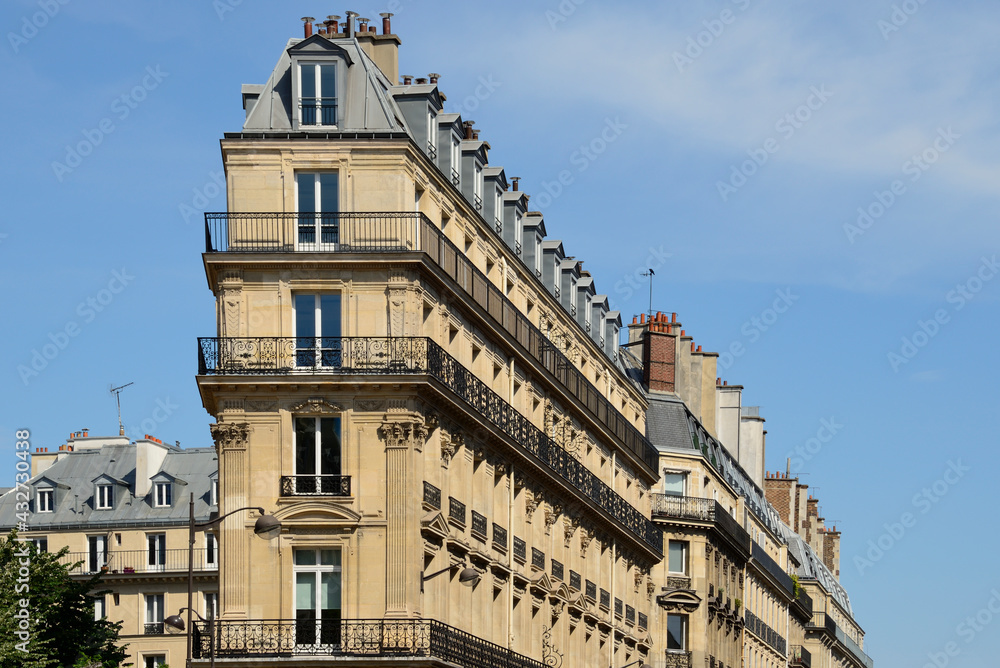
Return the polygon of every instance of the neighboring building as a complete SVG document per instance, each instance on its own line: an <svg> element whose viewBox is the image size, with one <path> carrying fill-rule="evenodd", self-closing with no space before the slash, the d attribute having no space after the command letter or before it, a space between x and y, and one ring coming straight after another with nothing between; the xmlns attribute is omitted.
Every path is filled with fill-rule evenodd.
<svg viewBox="0 0 1000 668"><path fill-rule="evenodd" d="M42 551L53 552L69 547L64 563L75 564L73 575L85 579L100 571L104 573L101 587L110 593L94 597L95 616L123 622L121 640L128 645L129 660L138 668L152 668L164 663L181 666L185 657L185 636L164 627L163 619L187 605L189 499L193 496L196 519L203 522L217 506L217 460L211 448L185 449L166 445L150 436L132 442L126 436L94 437L86 430L75 433L56 452L40 447L32 455L31 479L27 483L31 496L27 526L19 535L34 542ZM195 592L194 607L208 619L218 608L218 540L214 532L197 532L193 560ZM0 496L0 526L5 532L17 525L15 490Z"/></svg>

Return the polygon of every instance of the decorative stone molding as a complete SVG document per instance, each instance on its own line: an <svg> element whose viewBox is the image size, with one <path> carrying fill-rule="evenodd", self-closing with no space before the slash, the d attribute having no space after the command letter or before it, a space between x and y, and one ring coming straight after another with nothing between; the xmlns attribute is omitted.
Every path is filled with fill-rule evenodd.
<svg viewBox="0 0 1000 668"><path fill-rule="evenodd" d="M227 414L244 412L244 403L243 399L222 399L221 404L222 408L221 412Z"/></svg>
<svg viewBox="0 0 1000 668"><path fill-rule="evenodd" d="M276 412L278 408L278 402L275 400L253 400L249 399L244 402L244 408L245 412Z"/></svg>
<svg viewBox="0 0 1000 668"><path fill-rule="evenodd" d="M363 412L381 412L385 410L386 404L384 400L378 399L356 399L354 402L354 407L356 411Z"/></svg>
<svg viewBox="0 0 1000 668"><path fill-rule="evenodd" d="M539 505L541 499L540 495L536 495L532 490L525 488L525 520L528 524L532 522L532 517Z"/></svg>
<svg viewBox="0 0 1000 668"><path fill-rule="evenodd" d="M245 450L247 445L251 428L248 423L217 423L210 425L212 437L216 444L216 446L222 450Z"/></svg>
<svg viewBox="0 0 1000 668"><path fill-rule="evenodd" d="M379 436L385 441L387 449L407 449L426 440L427 432L423 422L395 420L386 419L378 429Z"/></svg>
<svg viewBox="0 0 1000 668"><path fill-rule="evenodd" d="M293 413L301 413L325 415L341 414L345 412L345 408L338 404L330 402L323 398L319 397L312 397L293 405L289 406L288 410Z"/></svg>
<svg viewBox="0 0 1000 668"><path fill-rule="evenodd" d="M580 521L579 518L570 517L569 515L564 515L564 544L567 549L571 546L572 539L577 529L580 525Z"/></svg>
<svg viewBox="0 0 1000 668"><path fill-rule="evenodd" d="M587 528L583 528L580 533L581 558L586 558L586 553L591 543L595 536L594 532Z"/></svg>
<svg viewBox="0 0 1000 668"><path fill-rule="evenodd" d="M440 429L441 457L443 466L447 468L455 454L465 443L464 435L462 431L450 429L442 425Z"/></svg>
<svg viewBox="0 0 1000 668"><path fill-rule="evenodd" d="M556 502L556 503L547 504L545 507L544 512L545 531L546 535L550 535L552 526L556 523L563 510L562 505Z"/></svg>

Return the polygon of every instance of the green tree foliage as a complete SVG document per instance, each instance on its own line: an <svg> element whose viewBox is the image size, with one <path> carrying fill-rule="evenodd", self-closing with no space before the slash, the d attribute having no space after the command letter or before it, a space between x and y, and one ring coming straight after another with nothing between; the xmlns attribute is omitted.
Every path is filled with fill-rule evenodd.
<svg viewBox="0 0 1000 668"><path fill-rule="evenodd" d="M31 542L19 541L14 530L0 542L0 668L59 668L70 667L117 668L125 661L127 654L124 646L118 645L121 622L113 623L106 620L94 620L94 604L92 596L102 593L99 573L86 580L75 580L69 576L70 566L61 564L59 558L67 552L68 547L56 554L38 553Z"/></svg>

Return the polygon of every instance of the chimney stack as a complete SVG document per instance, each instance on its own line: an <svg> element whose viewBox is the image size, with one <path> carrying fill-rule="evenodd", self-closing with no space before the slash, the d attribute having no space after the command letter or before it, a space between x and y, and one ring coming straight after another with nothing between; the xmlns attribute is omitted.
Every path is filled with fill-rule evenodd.
<svg viewBox="0 0 1000 668"><path fill-rule="evenodd" d="M304 23L304 38L310 38L313 34L313 22L316 20L312 17L302 17L301 19Z"/></svg>
<svg viewBox="0 0 1000 668"><path fill-rule="evenodd" d="M327 28L328 35L331 36L338 33L340 15L328 15L325 24Z"/></svg>
<svg viewBox="0 0 1000 668"><path fill-rule="evenodd" d="M356 17L358 17L358 13L353 11L346 11L347 26L345 32L348 38L354 38L356 34Z"/></svg>
<svg viewBox="0 0 1000 668"><path fill-rule="evenodd" d="M440 77L440 74L436 73L430 73L428 74L429 82L432 84L437 84Z"/></svg>
<svg viewBox="0 0 1000 668"><path fill-rule="evenodd" d="M387 35L391 34L391 23L390 19L395 14L386 12L388 13L379 13L382 18L383 28L383 34Z"/></svg>
<svg viewBox="0 0 1000 668"><path fill-rule="evenodd" d="M412 75L403 75L403 85L411 85L413 79Z"/></svg>
<svg viewBox="0 0 1000 668"><path fill-rule="evenodd" d="M513 192L518 192L519 188L519 181L522 177L511 177L512 187Z"/></svg>
<svg viewBox="0 0 1000 668"><path fill-rule="evenodd" d="M368 25L371 19L367 18L363 18L359 17L358 21L360 24L360 32L364 33L368 32Z"/></svg>

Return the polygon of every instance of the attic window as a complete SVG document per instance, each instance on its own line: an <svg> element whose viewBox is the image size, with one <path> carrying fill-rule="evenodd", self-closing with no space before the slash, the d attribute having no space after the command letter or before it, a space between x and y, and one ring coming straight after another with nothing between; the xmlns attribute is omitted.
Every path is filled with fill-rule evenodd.
<svg viewBox="0 0 1000 668"><path fill-rule="evenodd" d="M214 478L211 482L210 501L210 506L218 506L218 480Z"/></svg>
<svg viewBox="0 0 1000 668"><path fill-rule="evenodd" d="M299 67L300 115L300 126L337 126L336 71L337 67L336 63L302 63Z"/></svg>
<svg viewBox="0 0 1000 668"><path fill-rule="evenodd" d="M102 484L97 486L95 498L95 508L99 510L111 509L113 506L113 488L111 484Z"/></svg>
<svg viewBox="0 0 1000 668"><path fill-rule="evenodd" d="M37 512L44 513L49 513L54 511L54 489L39 489L37 492Z"/></svg>
<svg viewBox="0 0 1000 668"><path fill-rule="evenodd" d="M172 491L170 482L156 482L154 488L154 507L170 507L172 504Z"/></svg>

